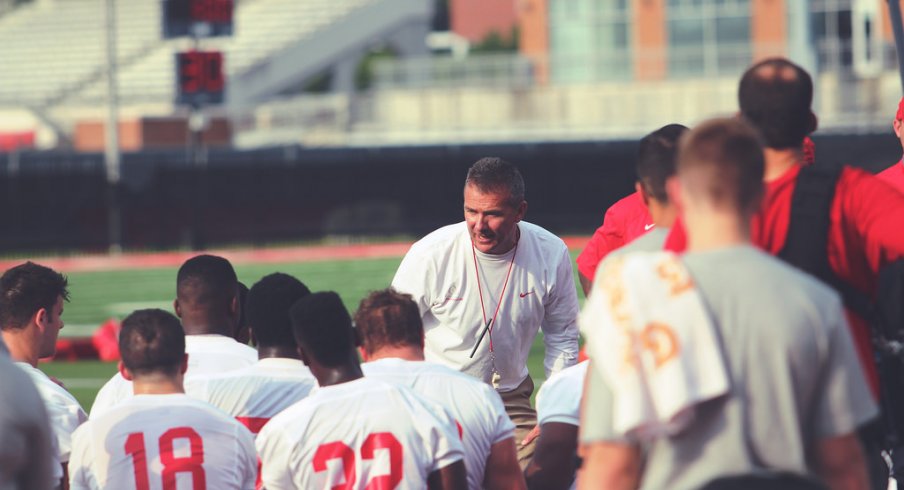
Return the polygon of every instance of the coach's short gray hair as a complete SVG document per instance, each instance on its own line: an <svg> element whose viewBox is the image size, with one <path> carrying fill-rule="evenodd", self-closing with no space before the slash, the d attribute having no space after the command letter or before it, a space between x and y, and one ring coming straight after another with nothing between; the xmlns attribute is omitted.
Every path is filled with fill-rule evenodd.
<svg viewBox="0 0 904 490"><path fill-rule="evenodd" d="M492 192L502 190L508 191L511 205L516 207L524 201L525 195L525 186L523 178L519 170L511 163L498 157L484 157L473 164L468 171L465 186L472 185L482 192Z"/></svg>

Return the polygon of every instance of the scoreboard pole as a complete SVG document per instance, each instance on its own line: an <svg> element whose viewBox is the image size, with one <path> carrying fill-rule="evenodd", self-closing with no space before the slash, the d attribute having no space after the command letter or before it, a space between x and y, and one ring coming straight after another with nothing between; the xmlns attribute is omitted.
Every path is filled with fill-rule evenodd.
<svg viewBox="0 0 904 490"><path fill-rule="evenodd" d="M189 105L189 116L188 121L190 156L192 165L197 177L194 195L196 201L193 207L193 223L192 250L199 251L206 249L206 207L209 199L207 168L205 155L203 149L203 133L204 129L203 120L204 116L203 105L196 101L192 101ZM198 36L192 34L192 51L199 51L201 42Z"/></svg>
<svg viewBox="0 0 904 490"><path fill-rule="evenodd" d="M108 222L108 252L115 255L122 253L122 226L119 194L121 177L121 156L119 144L117 68L116 37L116 19L115 0L106 0L106 47L107 69L107 121L105 127L105 169L107 196Z"/></svg>

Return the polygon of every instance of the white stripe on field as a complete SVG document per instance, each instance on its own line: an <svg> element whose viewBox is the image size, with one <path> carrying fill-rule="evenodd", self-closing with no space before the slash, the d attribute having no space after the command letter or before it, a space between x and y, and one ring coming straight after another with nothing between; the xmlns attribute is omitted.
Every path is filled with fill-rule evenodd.
<svg viewBox="0 0 904 490"><path fill-rule="evenodd" d="M67 389L99 389L111 378L59 378L59 379Z"/></svg>

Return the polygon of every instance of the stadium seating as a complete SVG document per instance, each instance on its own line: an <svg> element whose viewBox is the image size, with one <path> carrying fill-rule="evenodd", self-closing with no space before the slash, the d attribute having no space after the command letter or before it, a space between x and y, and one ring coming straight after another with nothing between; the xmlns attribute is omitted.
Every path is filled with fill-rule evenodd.
<svg viewBox="0 0 904 490"><path fill-rule="evenodd" d="M0 82L0 105L43 109L63 105L92 105L102 103L106 93L105 2L101 0L45 0L24 5L0 18L0 67L5 75ZM205 40L201 46L224 51L226 58L226 70L230 79L236 79L248 72L257 72L273 57L302 43L308 48L330 49L334 43L318 42L318 35L342 25L342 19L365 15L375 7L394 13L393 21L397 26L400 19L411 18L412 5L425 25L430 8L421 0L244 0L237 4L234 37ZM117 0L117 50L119 69L119 92L122 103L172 102L175 89L173 52L191 48L190 40L161 40L161 2L157 0ZM315 60L294 56L292 70L301 76L313 74L310 66ZM373 32L358 28L357 44L371 43ZM273 96L264 88L260 96Z"/></svg>

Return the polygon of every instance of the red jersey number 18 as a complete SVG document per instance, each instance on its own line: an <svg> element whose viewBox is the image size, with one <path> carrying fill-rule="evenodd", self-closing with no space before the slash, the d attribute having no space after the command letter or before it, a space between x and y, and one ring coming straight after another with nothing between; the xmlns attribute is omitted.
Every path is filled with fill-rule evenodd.
<svg viewBox="0 0 904 490"><path fill-rule="evenodd" d="M162 481L164 490L176 490L176 473L190 473L194 490L206 490L206 478L203 467L204 458L203 441L199 434L189 427L177 427L167 430L158 440L160 459L163 466ZM144 434L140 432L128 434L124 448L126 454L132 457L136 486L136 490L149 490L150 486L149 482L147 460L144 438ZM175 439L187 439L189 444L190 452L188 456L174 457L174 443Z"/></svg>

